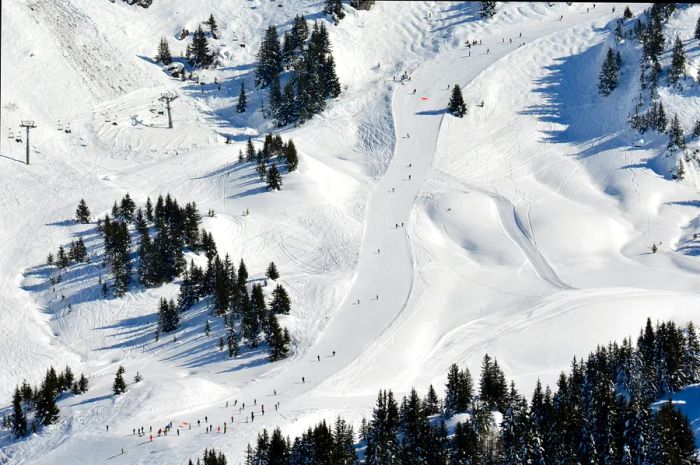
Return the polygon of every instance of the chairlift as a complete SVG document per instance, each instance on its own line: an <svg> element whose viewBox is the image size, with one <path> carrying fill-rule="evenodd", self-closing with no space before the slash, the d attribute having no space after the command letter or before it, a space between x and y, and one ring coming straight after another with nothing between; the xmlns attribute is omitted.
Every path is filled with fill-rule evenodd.
<svg viewBox="0 0 700 465"><path fill-rule="evenodd" d="M8 139L13 139L15 138L13 133L12 130L9 130L8 135Z"/></svg>
<svg viewBox="0 0 700 465"><path fill-rule="evenodd" d="M22 138L20 133L18 133L15 138L15 141L18 143L22 143Z"/></svg>
<svg viewBox="0 0 700 465"><path fill-rule="evenodd" d="M117 126L118 125L117 120L117 116L115 113L112 123L113 126Z"/></svg>
<svg viewBox="0 0 700 465"><path fill-rule="evenodd" d="M67 134L71 134L71 132L72 132L70 127L70 123L67 123L64 129L64 132Z"/></svg>
<svg viewBox="0 0 700 465"><path fill-rule="evenodd" d="M157 108L155 104L150 106L149 110L151 113L155 113L157 112Z"/></svg>
<svg viewBox="0 0 700 465"><path fill-rule="evenodd" d="M62 132L63 128L62 124L60 120L58 120L57 123L57 130Z"/></svg>
<svg viewBox="0 0 700 465"><path fill-rule="evenodd" d="M157 110L157 115L164 115L164 110L162 106Z"/></svg>

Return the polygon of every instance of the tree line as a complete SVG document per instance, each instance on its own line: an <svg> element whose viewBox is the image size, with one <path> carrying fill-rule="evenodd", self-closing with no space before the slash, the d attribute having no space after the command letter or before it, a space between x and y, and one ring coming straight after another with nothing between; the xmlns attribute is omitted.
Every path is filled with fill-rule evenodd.
<svg viewBox="0 0 700 465"><path fill-rule="evenodd" d="M264 429L259 435L255 446L248 445L245 465L308 465L317 464L348 465L362 463L369 465L518 465L523 464L552 465L690 465L698 463L693 430L688 419L669 400L654 404L660 396L670 395L687 385L700 381L700 343L692 321L682 328L671 321L653 324L649 319L633 345L631 338L599 347L582 360L573 359L569 373L561 372L555 390L538 382L529 401L516 390L514 383L508 385L497 361L485 354L477 387L468 369L452 365L448 372L445 396L441 401L431 385L422 399L414 389L399 402L391 391L380 391L371 418L362 421L358 438L340 417L332 428L323 421L292 441L275 428L271 435ZM460 412L468 414L449 431L446 421ZM499 425L493 412L499 412L501 420Z"/></svg>
<svg viewBox="0 0 700 465"><path fill-rule="evenodd" d="M25 381L15 388L12 400L12 413L3 417L2 427L11 431L16 438L24 437L30 432L35 433L43 426L51 425L57 421L60 411L56 404L57 398L69 391L74 395L79 395L88 391L88 379L82 374L77 379L68 365L60 374L51 366L47 371L40 387L32 387Z"/></svg>

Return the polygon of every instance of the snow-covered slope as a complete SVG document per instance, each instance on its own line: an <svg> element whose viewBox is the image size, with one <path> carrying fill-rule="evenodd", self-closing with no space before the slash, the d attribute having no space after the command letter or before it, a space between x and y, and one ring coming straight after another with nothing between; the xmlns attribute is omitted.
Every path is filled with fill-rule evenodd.
<svg viewBox="0 0 700 465"><path fill-rule="evenodd" d="M16 0L2 3L2 93L0 161L0 405L8 405L12 389L24 378L36 383L50 363L90 374L89 394L61 401L62 421L30 439L10 444L2 451L11 463L35 464L92 463L180 463L211 446L224 450L235 464L259 428L279 426L292 436L316 420L342 415L355 422L370 410L377 389L441 388L448 365L456 362L476 372L484 353L495 355L522 392L529 393L538 378L551 383L573 356L585 354L597 344L628 336L650 318L700 321L700 244L699 189L692 179L677 183L659 169L666 137L649 138L641 146L625 121L639 94L634 44L624 44L622 85L606 100L597 95L597 75L623 5L578 4L501 4L494 19L480 20L473 3L379 2L369 11L353 11L329 31L343 92L322 115L280 134L293 139L301 155L299 170L285 177L282 192L266 192L250 166L235 163L248 135L257 139L271 129L255 110L239 116L234 107L242 80L251 91L255 51L268 23L286 29L295 13L323 21L322 2L156 0L149 10L98 0ZM232 361L215 349L223 325L201 304L185 316L176 341L152 339L158 298L176 296L177 285L134 290L122 299L101 299L95 274L78 271L52 290L44 264L46 254L79 235L91 236L95 225L79 226L70 221L79 198L86 200L97 218L127 191L139 204L168 191L181 202L196 201L201 211L216 210L202 225L214 234L219 250L246 261L253 278L261 278L268 261L275 261L293 300L292 314L281 322L293 333L294 353L289 359L272 364L255 351ZM212 13L220 23L219 68L199 73L205 87L170 78L150 59L161 36L168 38L174 55L179 55L178 31L195 27ZM228 434L207 434L196 428L149 443L130 435L134 428L208 419L219 425L234 415ZM675 12L666 29L671 38L678 32L686 43L690 71L699 67L700 49L691 35L700 7L692 5ZM683 92L663 90L670 114L678 113L687 132L700 114L698 84ZM22 119L33 119L31 166L22 165L24 146L7 137ZM112 379L119 363L125 366L129 381L138 370L146 378L117 399L110 395ZM173 104L176 130L168 130L152 108L166 90L181 95ZM470 110L464 119L443 113L453 84L462 85ZM252 422L225 401L254 402L268 405L267 414ZM263 96L253 90L250 109L258 110ZM201 328L207 317L215 336L207 339ZM394 80L406 71L411 81ZM639 14L646 5L630 5Z"/></svg>

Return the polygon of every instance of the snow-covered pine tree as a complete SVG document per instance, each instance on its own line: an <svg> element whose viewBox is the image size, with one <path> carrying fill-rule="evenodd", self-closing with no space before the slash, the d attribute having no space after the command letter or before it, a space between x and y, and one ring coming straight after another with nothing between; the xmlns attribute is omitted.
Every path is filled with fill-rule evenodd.
<svg viewBox="0 0 700 465"><path fill-rule="evenodd" d="M267 171L266 178L266 182L268 190L281 190L282 182L281 174L279 172L274 162Z"/></svg>
<svg viewBox="0 0 700 465"><path fill-rule="evenodd" d="M608 49L605 60L604 60L600 74L598 87L601 95L606 96L610 95L614 91L618 84L618 74L619 68L615 54L611 48Z"/></svg>
<svg viewBox="0 0 700 465"><path fill-rule="evenodd" d="M168 42L166 38L162 37L159 43L158 50L155 59L156 61L165 64L163 65L168 65L172 63L172 57L169 48Z"/></svg>
<svg viewBox="0 0 700 465"><path fill-rule="evenodd" d="M672 84L677 84L681 78L685 75L686 59L682 41L677 35L673 46L671 66L669 70L669 79Z"/></svg>
<svg viewBox="0 0 700 465"><path fill-rule="evenodd" d="M269 102L269 108L270 114L275 121L278 126L283 126L282 121L280 117L280 112L282 104L282 96L280 84L279 76L275 76L272 80L270 85Z"/></svg>
<svg viewBox="0 0 700 465"><path fill-rule="evenodd" d="M258 54L258 66L256 70L256 74L255 83L257 87L262 88L271 83L273 79L281 73L282 69L282 54L276 28L274 25L269 26L263 39Z"/></svg>
<svg viewBox="0 0 700 465"><path fill-rule="evenodd" d="M254 160L255 158L255 149L251 139L249 136L246 146L246 150L245 154L246 160L247 161L249 162Z"/></svg>
<svg viewBox="0 0 700 465"><path fill-rule="evenodd" d="M671 150L684 150L686 146L685 139L685 135L677 114L675 114L670 126L669 133L669 137L668 148Z"/></svg>
<svg viewBox="0 0 700 465"><path fill-rule="evenodd" d="M244 84L245 83L241 82L240 91L238 101L236 107L236 111L239 113L244 113L246 110L247 102L247 98L245 90Z"/></svg>
<svg viewBox="0 0 700 465"><path fill-rule="evenodd" d="M466 115L467 111L467 107L462 94L461 89L458 84L455 84L453 88L452 93L450 100L448 104L448 111L453 115L460 118Z"/></svg>
<svg viewBox="0 0 700 465"><path fill-rule="evenodd" d="M76 210L76 222L83 224L88 224L90 221L90 211L84 199L81 199L78 206Z"/></svg>
<svg viewBox="0 0 700 465"><path fill-rule="evenodd" d="M232 328L229 328L227 334L227 338L228 354L229 358L235 357L239 354L240 350L239 344L238 342L238 338L235 332Z"/></svg>
<svg viewBox="0 0 700 465"><path fill-rule="evenodd" d="M333 17L336 22L344 18L345 14L342 8L342 4L341 0L325 0L324 12L329 15Z"/></svg>
<svg viewBox="0 0 700 465"><path fill-rule="evenodd" d="M120 365L117 370L113 384L112 390L114 395L119 395L125 392L127 387L125 382L123 378L123 374L125 373L125 369Z"/></svg>
<svg viewBox="0 0 700 465"><path fill-rule="evenodd" d="M482 18L489 18L494 16L496 12L496 1L480 1L479 12Z"/></svg>
<svg viewBox="0 0 700 465"><path fill-rule="evenodd" d="M698 40L700 40L700 17L699 16L697 21L694 33L694 38Z"/></svg>

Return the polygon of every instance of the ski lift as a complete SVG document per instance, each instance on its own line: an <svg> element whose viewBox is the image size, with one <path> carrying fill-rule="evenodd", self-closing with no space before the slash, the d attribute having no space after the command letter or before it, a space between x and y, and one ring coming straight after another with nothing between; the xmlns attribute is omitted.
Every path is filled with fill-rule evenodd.
<svg viewBox="0 0 700 465"><path fill-rule="evenodd" d="M14 135L12 131L13 130L9 130L8 135L8 139L10 139L10 140L14 139Z"/></svg>
<svg viewBox="0 0 700 465"><path fill-rule="evenodd" d="M108 114L104 114L104 122L106 123L110 123L111 121L107 115Z"/></svg>
<svg viewBox="0 0 700 465"><path fill-rule="evenodd" d="M72 132L70 127L70 123L66 123L66 125L64 129L64 132L67 134L71 134L71 132Z"/></svg>
<svg viewBox="0 0 700 465"><path fill-rule="evenodd" d="M18 133L15 137L15 141L18 143L22 143L22 140L21 133Z"/></svg>
<svg viewBox="0 0 700 465"><path fill-rule="evenodd" d="M117 116L115 113L112 123L113 126L117 126L118 125L117 120Z"/></svg>
<svg viewBox="0 0 700 465"><path fill-rule="evenodd" d="M58 131L62 131L63 129L60 119L59 121L58 119L57 124L57 129Z"/></svg>
<svg viewBox="0 0 700 465"><path fill-rule="evenodd" d="M162 106L157 110L157 115L164 115L164 110Z"/></svg>
<svg viewBox="0 0 700 465"><path fill-rule="evenodd" d="M155 104L154 104L150 106L149 110L151 113L155 113L157 112L157 108Z"/></svg>

